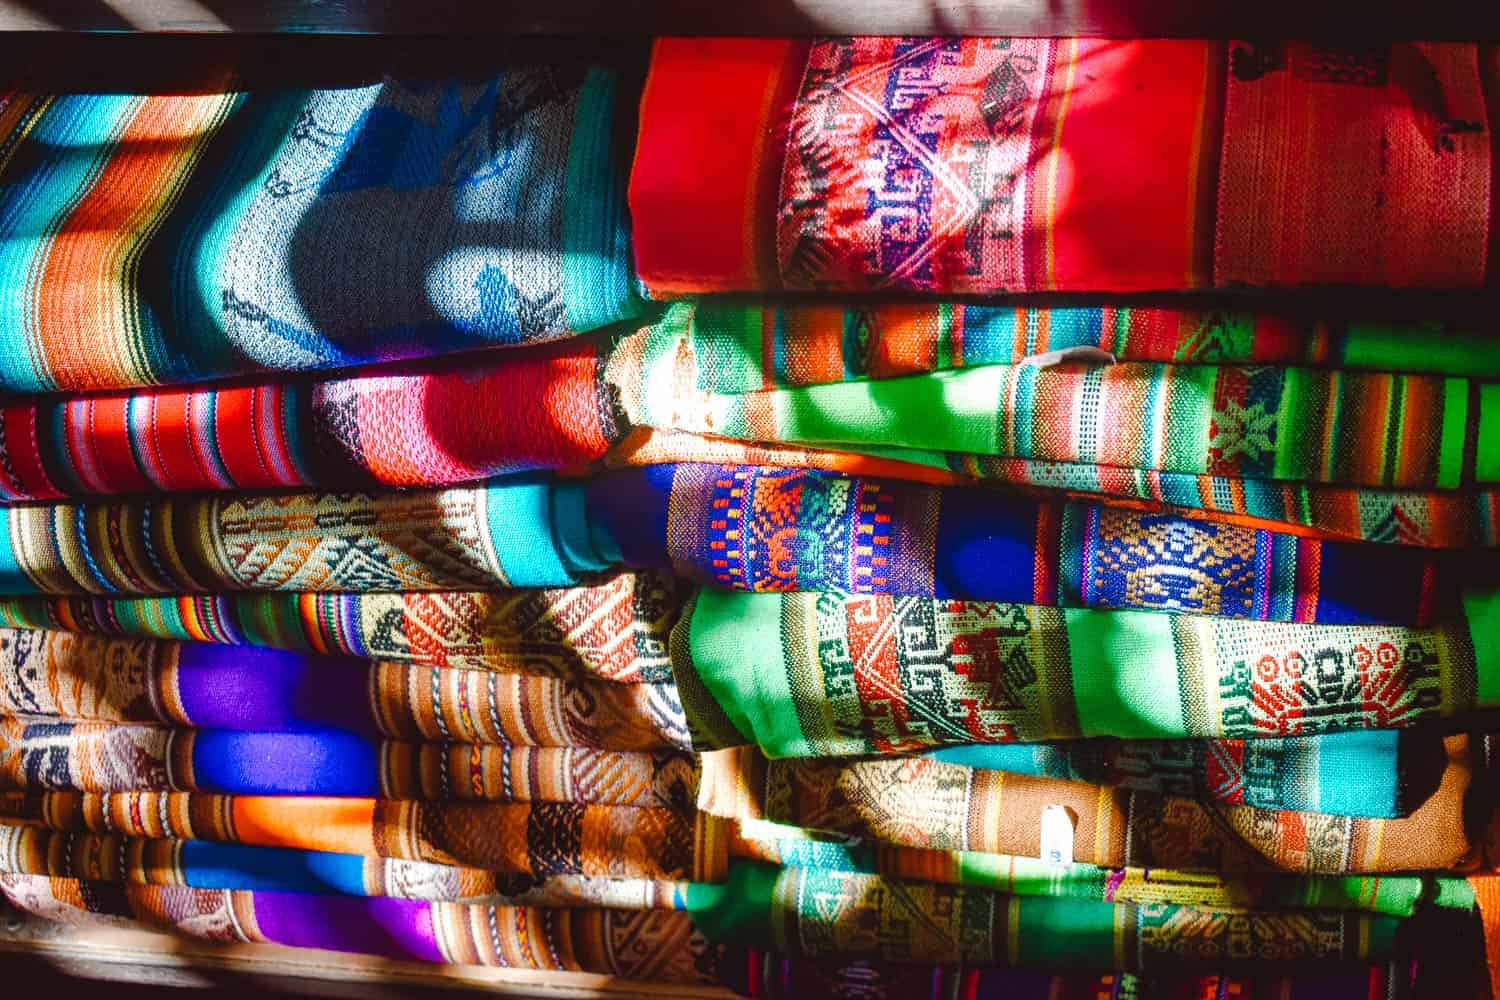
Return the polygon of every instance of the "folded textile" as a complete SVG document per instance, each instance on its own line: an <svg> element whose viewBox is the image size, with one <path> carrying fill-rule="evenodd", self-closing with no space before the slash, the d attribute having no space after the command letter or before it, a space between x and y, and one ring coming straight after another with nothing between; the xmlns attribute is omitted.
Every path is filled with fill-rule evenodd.
<svg viewBox="0 0 1500 1000"><path fill-rule="evenodd" d="M1043 968L1145 969L1197 964L1232 965L1251 962L1380 961L1393 956L1400 919L1386 915L1331 911L1260 911L1237 914L1166 903L1120 904L1034 896L1007 896L980 889L896 880L860 873L736 864L725 885L694 887L710 903L690 903L695 923L709 939L808 957L865 957L898 961L970 963Z"/></svg>
<svg viewBox="0 0 1500 1000"><path fill-rule="evenodd" d="M0 384L7 391L94 390L210 378L257 371L332 367L554 338L611 323L635 313L619 158L618 72L575 62L510 66L480 79L398 80L341 89L173 94L11 94L0 107Z"/></svg>
<svg viewBox="0 0 1500 1000"><path fill-rule="evenodd" d="M436 486L464 483L514 471L578 466L602 457L616 433L596 374L602 362L594 344L576 341L555 348L510 352L498 360L465 358L386 374L364 374L321 382L270 380L234 386L182 388L14 401L0 408L0 502L154 491L281 489L316 486L349 488L378 483L407 486ZM496 400L508 401L507 413L496 412Z"/></svg>
<svg viewBox="0 0 1500 1000"><path fill-rule="evenodd" d="M620 684L590 679L572 680L326 656L280 650L144 639L114 639L60 632L0 629L0 715L21 716L27 723L55 719L155 722L209 729L268 732L326 728L363 735L412 740L642 750L687 746L690 739L674 684Z"/></svg>
<svg viewBox="0 0 1500 1000"><path fill-rule="evenodd" d="M0 625L118 636L133 636L279 648L467 669L630 682L669 682L668 637L689 587L667 573L617 574L596 585L544 590L377 593L273 593L124 598L42 597L0 599Z"/></svg>
<svg viewBox="0 0 1500 1000"><path fill-rule="evenodd" d="M0 824L0 872L131 884L187 886L211 890L274 891L556 907L598 906L625 909L684 909L699 887L680 882L568 874L522 875L454 865L289 848L53 831L36 826ZM1433 893L1435 880L1418 878L1213 878L1182 873L1048 866L1038 860L964 854L958 863L1000 877L964 880L966 884L1015 895L1050 896L1118 902L1211 906L1219 910L1348 909L1410 917L1424 893ZM760 844L762 861L785 854L782 866L879 875L894 881L954 881L930 878L918 865L890 865L883 860L919 853L908 849L884 849L881 862L870 862L860 850L808 839L800 842L819 851L791 851L786 840Z"/></svg>
<svg viewBox="0 0 1500 1000"><path fill-rule="evenodd" d="M1032 857L964 851L946 851L855 841L821 839L819 834L788 826L749 820L741 821L730 847L731 856L784 866L876 874L894 879L978 887L1020 896L1042 896L1112 902L1184 904L1224 910L1310 909L1353 910L1411 917L1420 905L1472 910L1475 898L1464 879L1382 875L1336 877L1262 873L1217 874L1154 868L1110 868L1078 863L1061 864Z"/></svg>
<svg viewBox="0 0 1500 1000"><path fill-rule="evenodd" d="M1184 475L1407 489L1453 489L1500 482L1500 386L1463 378L1259 365L1125 363L993 364L898 377L727 393L699 389L698 363L677 351L652 358L621 350L613 355L608 369L631 425L682 430L761 442L968 454Z"/></svg>
<svg viewBox="0 0 1500 1000"><path fill-rule="evenodd" d="M983 293L1006 291L1124 291L1324 282L1452 287L1482 284L1489 252L1491 146L1478 45L1402 43L1351 51L1301 43L1258 45L1211 41L857 36L813 39L660 39L653 50L629 195L638 272L655 295L778 288ZM726 159L703 152L727 148L742 152Z"/></svg>
<svg viewBox="0 0 1500 1000"><path fill-rule="evenodd" d="M1482 843L1465 815L1478 785L1467 736L1446 739L1448 762L1436 791L1409 816L1398 819L1369 819L1219 805L1060 780L970 769L922 757L765 761L752 751L741 750L704 755L698 808L714 815L742 819L761 819L895 846L1041 857L1041 814L1048 805L1061 805L1074 816L1073 861L1098 866L1226 873L1278 871L1325 875L1426 871L1468 868L1480 863Z"/></svg>
<svg viewBox="0 0 1500 1000"><path fill-rule="evenodd" d="M1476 597L1444 623L1427 629L1238 622L1219 618L1139 612L1039 608L1029 605L865 595L735 593L702 589L672 635L672 660L693 739L700 748L756 744L773 757L901 752L952 744L1028 741L1103 736L1144 739L1296 736L1350 729L1403 727L1500 703L1500 649L1488 638L1500 634L1500 593Z"/></svg>
<svg viewBox="0 0 1500 1000"><path fill-rule="evenodd" d="M1500 488L1474 488L1452 491L1414 490L1334 486L1211 475L1154 472L1067 462L1051 462L955 453L940 461L970 479L1111 498L1112 503L1122 498L1172 506L1180 513L1195 513L1209 520L1250 519L1262 527L1305 528L1323 537L1439 548L1500 547Z"/></svg>
<svg viewBox="0 0 1500 1000"><path fill-rule="evenodd" d="M603 907L621 909L684 909L686 884L678 882L563 874L532 877L459 866L338 853L188 840L128 838L111 835L62 833L35 827L0 824L0 872L140 885L183 886L207 890L270 891L547 907Z"/></svg>
<svg viewBox="0 0 1500 1000"><path fill-rule="evenodd" d="M746 995L765 1000L792 1000L813 996L845 997L863 1000L948 1000L953 997L1016 1000L1124 1000L1145 996L1161 1000L1369 1000L1373 997L1403 997L1415 963L1410 960L1371 967L1342 963L1280 975L1262 970L1254 976L1160 972L1148 975L1110 971L1098 973L844 959L792 958L779 953L750 950L750 986Z"/></svg>
<svg viewBox="0 0 1500 1000"><path fill-rule="evenodd" d="M657 40L642 102L641 127L629 194L638 271L657 294L747 289L906 289L955 292L1049 289L1127 290L1207 285L1223 67L1222 47L1207 43L975 38L699 39ZM741 150L732 158L703 155L710 147ZM1122 136L1119 121L1136 125Z"/></svg>
<svg viewBox="0 0 1500 1000"><path fill-rule="evenodd" d="M664 910L626 910L607 908L547 909L276 892L195 889L187 886L148 886L6 874L0 876L0 893L19 909L49 919L78 924L91 915L132 920L192 937L222 943L250 941L368 954L402 960L461 963L551 971L580 971L629 978L693 984L713 983L726 950L703 939L687 913Z"/></svg>
<svg viewBox="0 0 1500 1000"><path fill-rule="evenodd" d="M1259 364L1491 377L1500 376L1496 337L1474 325L1435 319L1375 319L1360 315L1325 316L1277 304L1249 310L1243 306L999 305L968 302L890 303L849 298L833 304L709 299L673 303L656 321L621 339L614 350L655 371L665 366L686 366L698 391L727 394L872 378L889 378L955 368L1108 355L1118 361L1237 365Z"/></svg>
<svg viewBox="0 0 1500 1000"><path fill-rule="evenodd" d="M723 823L712 816L672 809L565 802L432 802L298 796L229 796L192 792L130 792L102 795L66 792L28 793L0 792L0 822L25 823L59 831L157 839L198 840L363 855L464 866L537 877L562 874L658 879L722 880L728 860L728 836Z"/></svg>
<svg viewBox="0 0 1500 1000"><path fill-rule="evenodd" d="M0 508L0 592L11 594L170 594L225 591L390 591L573 585L583 575L612 565L613 554L599 552L582 511L582 485L558 485L546 476L523 474L474 488L373 494L315 494L227 495L88 504L60 503Z"/></svg>
<svg viewBox="0 0 1500 1000"><path fill-rule="evenodd" d="M971 767L1115 786L1128 790L1193 797L1210 801L1261 808L1384 818L1404 815L1430 791L1421 778L1430 767L1442 768L1441 741L1435 734L1388 730L1338 732L1306 737L1187 741L1118 740L1114 739L1026 744L973 744L945 747L928 753L936 759Z"/></svg>
<svg viewBox="0 0 1500 1000"><path fill-rule="evenodd" d="M605 463L616 468L676 463L756 464L806 468L947 486L987 481L1036 492L1140 510L1324 538L1441 548L1494 547L1500 544L1500 488L1480 488L1456 491L1391 490L1160 472L1086 464L889 448L850 451L799 445L757 443L682 431L664 431L646 427L631 432L612 451Z"/></svg>
<svg viewBox="0 0 1500 1000"><path fill-rule="evenodd" d="M1015 601L1038 605L1190 611L1230 617L1302 622L1419 624L1429 621L1458 578L1451 563L1421 549L1348 544L1094 505L1042 501L974 488L942 488L808 470L735 465L680 464L614 472L597 477L588 486L590 520L607 528L627 565L667 569L700 583L753 591L833 591Z"/></svg>
<svg viewBox="0 0 1500 1000"><path fill-rule="evenodd" d="M1214 270L1217 285L1347 283L1437 287L1471 286L1483 283L1490 254L1491 140L1487 123L1496 68L1474 46L1409 43L1340 49L1304 43L1233 43L1224 99L1223 152L1220 162Z"/></svg>
<svg viewBox="0 0 1500 1000"><path fill-rule="evenodd" d="M59 790L98 793L183 790L248 795L311 795L433 800L551 801L672 808L690 807L698 786L694 757L678 751L601 750L597 748L392 741L332 730L269 733L181 729L161 725L31 720L0 716L0 788L30 791Z"/></svg>

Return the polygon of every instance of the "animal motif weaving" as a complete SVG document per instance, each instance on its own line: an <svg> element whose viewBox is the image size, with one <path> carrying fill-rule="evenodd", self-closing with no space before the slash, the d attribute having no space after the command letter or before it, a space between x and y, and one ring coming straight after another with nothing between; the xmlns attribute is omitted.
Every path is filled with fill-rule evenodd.
<svg viewBox="0 0 1500 1000"><path fill-rule="evenodd" d="M590 679L570 680L249 648L140 639L112 639L58 632L0 630L0 713L26 717L141 722L254 732L298 731L310 726L397 739L512 745L577 746L634 750L687 746L688 736L682 708L672 684L620 684Z"/></svg>
<svg viewBox="0 0 1500 1000"><path fill-rule="evenodd" d="M1483 79L1490 72L1476 44L1402 42L1368 46L1207 41L847 36L811 39L666 39L654 47L629 195L638 273L656 296L778 289L986 294L1011 291L1140 292L1252 285L1354 284L1446 288L1480 286L1489 266L1492 94ZM722 148L743 151L723 163L699 151Z"/></svg>
<svg viewBox="0 0 1500 1000"><path fill-rule="evenodd" d="M1223 71L1222 47L1198 41L1109 42L1081 39L843 37L804 41L663 39L655 46L642 104L640 137L629 189L637 267L647 286L657 295L773 288L974 292L1037 290L1148 290L1200 286L1210 281L1211 201ZM682 151L707 149L711 141L744 152L727 163Z"/></svg>
<svg viewBox="0 0 1500 1000"><path fill-rule="evenodd" d="M514 64L481 80L396 80L361 87L168 94L17 94L0 109L0 331L0 387L12 392L87 391L205 379L263 371L336 367L554 338L604 325L635 314L615 128L618 73L605 66Z"/></svg>
<svg viewBox="0 0 1500 1000"><path fill-rule="evenodd" d="M589 515L609 529L628 565L666 568L707 585L760 592L817 591L1011 600L1040 605L1190 611L1238 618L1331 623L1424 623L1434 615L1442 573L1438 559L1419 550L1344 544L1095 505L1047 502L970 488L941 489L872 477L850 477L804 469L684 464L602 475L589 484Z"/></svg>
<svg viewBox="0 0 1500 1000"><path fill-rule="evenodd" d="M0 788L27 791L57 790L102 793L142 791L197 791L247 795L300 795L378 797L391 799L576 802L586 804L681 808L691 803L697 787L697 767L691 755L667 750L633 751L594 748L396 741L325 729L275 733L173 728L145 723L127 724L0 716Z"/></svg>
<svg viewBox="0 0 1500 1000"><path fill-rule="evenodd" d="M672 679L666 642L689 587L670 575L649 573L615 575L597 585L545 590L378 593L217 594L176 597L106 598L0 598L0 625L103 635L147 637L275 648L467 669L566 677L592 677L619 682L660 682Z"/></svg>
<svg viewBox="0 0 1500 1000"><path fill-rule="evenodd" d="M669 809L560 802L434 802L300 796L230 796L193 792L134 792L109 794L50 792L46 793L0 793L0 819L65 831L152 838L189 839L376 856L471 867L543 877L552 874L582 874L614 877L723 880L728 843L713 819Z"/></svg>
<svg viewBox="0 0 1500 1000"><path fill-rule="evenodd" d="M570 492L547 479L522 476L468 489L384 494L239 494L111 503L16 506L0 509L0 590L9 593L148 595L226 591L397 591L571 585L584 573L605 569L610 563L593 549L581 509L558 499Z"/></svg>
<svg viewBox="0 0 1500 1000"><path fill-rule="evenodd" d="M723 905L693 910L699 925L712 940L745 942L793 955L885 958L894 960L1052 967L1062 959L1072 968L1131 968L1205 963L1214 966L1254 961L1331 961L1387 958L1400 920L1391 916L1328 911L1261 911L1235 915L1176 903L1117 904L1046 897L1006 896L975 888L900 881L862 873L739 865L722 891Z"/></svg>
<svg viewBox="0 0 1500 1000"><path fill-rule="evenodd" d="M1470 756L1467 736L1446 739L1447 763L1435 792L1407 818L1377 819L1206 804L1193 799L1128 792L1108 787L968 768L920 757L900 758L765 761L752 753L705 755L699 807L716 815L770 821L884 845L1040 857L1041 811L1050 804L1062 805L1076 816L1073 861L1105 867L1136 867L1224 873L1275 871L1325 875L1426 871L1473 867L1479 856L1480 836L1465 825L1465 798L1484 780Z"/></svg>
<svg viewBox="0 0 1500 1000"><path fill-rule="evenodd" d="M1194 476L1424 490L1500 482L1500 396L1464 378L1271 366L1193 365L1130 362L1115 364L987 365L891 378L777 388L733 394L701 391L687 364L635 374L630 354L617 354L610 364L610 377L625 388L620 399L631 424L770 443L955 453Z"/></svg>
<svg viewBox="0 0 1500 1000"><path fill-rule="evenodd" d="M555 908L604 907L619 909L684 909L686 886L682 882L560 874L537 878L467 867L367 856L184 840L158 840L91 834L72 834L25 826L0 825L0 872L132 884L394 898Z"/></svg>
<svg viewBox="0 0 1500 1000"><path fill-rule="evenodd" d="M1348 729L1397 728L1491 705L1500 666L1492 643L1475 643L1500 623L1500 602L1474 606L1474 616L1426 629L1250 623L1186 615L1053 609L973 601L818 594L753 595L704 589L673 634L673 664L694 738L703 747L755 743L775 757L907 752L941 745L1112 736L1135 739L1297 736Z"/></svg>
<svg viewBox="0 0 1500 1000"><path fill-rule="evenodd" d="M933 758L973 767L1112 785L1130 790L1191 797L1261 808L1375 817L1402 816L1429 791L1423 780L1442 759L1440 740L1434 734L1409 730L1355 730L1303 737L1166 741L1108 739L1052 743L970 744L943 748L929 753Z"/></svg>

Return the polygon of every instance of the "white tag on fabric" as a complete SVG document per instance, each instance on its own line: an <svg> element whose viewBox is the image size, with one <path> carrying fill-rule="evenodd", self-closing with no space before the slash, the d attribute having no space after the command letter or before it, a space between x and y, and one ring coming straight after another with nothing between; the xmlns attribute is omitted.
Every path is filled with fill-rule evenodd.
<svg viewBox="0 0 1500 1000"><path fill-rule="evenodd" d="M1117 361L1113 354L1100 348L1080 345L1028 356L1022 359L1019 364L1025 366L1048 367L1066 363L1077 363L1089 365L1113 365Z"/></svg>
<svg viewBox="0 0 1500 1000"><path fill-rule="evenodd" d="M1045 806L1041 814L1041 858L1044 863L1063 866L1071 864L1074 859L1074 823L1071 815L1065 807L1058 803Z"/></svg>

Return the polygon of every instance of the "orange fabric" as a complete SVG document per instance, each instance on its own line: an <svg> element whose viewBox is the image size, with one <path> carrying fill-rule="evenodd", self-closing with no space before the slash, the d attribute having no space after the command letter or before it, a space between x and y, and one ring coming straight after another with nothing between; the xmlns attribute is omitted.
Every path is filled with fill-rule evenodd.
<svg viewBox="0 0 1500 1000"><path fill-rule="evenodd" d="M308 797L240 796L232 799L231 816L236 839L246 843L356 854L376 854L372 835L376 806L376 800Z"/></svg>

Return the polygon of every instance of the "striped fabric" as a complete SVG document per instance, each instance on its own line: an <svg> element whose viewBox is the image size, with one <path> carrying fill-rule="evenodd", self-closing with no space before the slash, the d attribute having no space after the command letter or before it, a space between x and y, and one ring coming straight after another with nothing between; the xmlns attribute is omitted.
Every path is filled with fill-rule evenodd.
<svg viewBox="0 0 1500 1000"><path fill-rule="evenodd" d="M512 65L484 80L387 80L368 87L227 92L228 72L197 94L9 94L0 107L0 386L9 391L96 390L209 378L264 370L332 367L552 338L605 325L635 312L624 227L621 171L613 145L617 73L604 67Z"/></svg>
<svg viewBox="0 0 1500 1000"><path fill-rule="evenodd" d="M372 494L325 493L231 494L92 504L60 503L0 508L0 593L149 595L233 591L324 591L389 592L569 585L612 564L608 552L599 552L583 515L582 487L555 484L549 478L522 474L479 487Z"/></svg>
<svg viewBox="0 0 1500 1000"><path fill-rule="evenodd" d="M595 585L546 590L379 593L270 593L128 598L0 598L0 624L99 635L170 639L284 649L467 669L566 677L591 677L620 682L669 682L668 637L689 587L669 575L620 573Z"/></svg>
<svg viewBox="0 0 1500 1000"><path fill-rule="evenodd" d="M221 944L256 942L357 953L401 961L446 962L553 973L574 972L704 987L715 984L721 963L733 965L721 945L710 943L696 930L689 914L667 910L624 910L601 907L561 909L243 890L204 891L188 886L155 886L24 875L0 875L0 893L22 911L69 922L134 920L153 928Z"/></svg>
<svg viewBox="0 0 1500 1000"><path fill-rule="evenodd" d="M622 401L632 425L714 434L758 442L960 453L1174 474L1408 489L1450 489L1500 481L1500 398L1466 379L1264 366L1179 365L1137 362L1108 365L990 365L904 377L725 394L697 389L699 360L676 353L654 357L622 349L610 362L610 378L625 388Z"/></svg>
<svg viewBox="0 0 1500 1000"><path fill-rule="evenodd" d="M0 500L36 500L153 491L280 489L369 485L434 486L464 483L518 470L580 466L603 456L615 432L595 374L599 361L594 345L586 342L508 354L501 360L447 362L387 375L361 375L322 382L268 380L222 388L167 389L22 400L0 406ZM499 399L528 401L499 417L492 408Z"/></svg>
<svg viewBox="0 0 1500 1000"><path fill-rule="evenodd" d="M895 304L847 298L828 304L705 299L675 303L655 322L628 336L632 343L619 348L654 358L682 349L698 360L697 389L724 394L871 378L890 378L945 369L1008 364L1092 347L1119 360L1203 364L1264 364L1492 377L1500 376L1494 335L1465 325L1437 320L1373 319L1358 315L1324 317L1278 300L1252 310L1238 303L1225 307L1098 305L1001 305L946 301Z"/></svg>
<svg viewBox="0 0 1500 1000"><path fill-rule="evenodd" d="M673 667L695 739L703 748L755 744L774 757L903 753L952 744L1021 742L1099 736L1144 739L1295 736L1349 729L1389 729L1500 705L1500 649L1488 639L1500 625L1500 598L1472 602L1471 613L1428 629L1241 622L1190 615L1063 609L975 601L816 594L742 594L703 589L673 633Z"/></svg>
<svg viewBox="0 0 1500 1000"><path fill-rule="evenodd" d="M1132 292L1320 284L1476 288L1493 272L1497 253L1490 235L1494 65L1480 44L1408 42L1372 46L1163 39L885 37L855 36L802 39L665 39L655 47L642 103L640 138L630 185L637 265L647 287L659 295L782 290L990 295L1013 291Z"/></svg>

